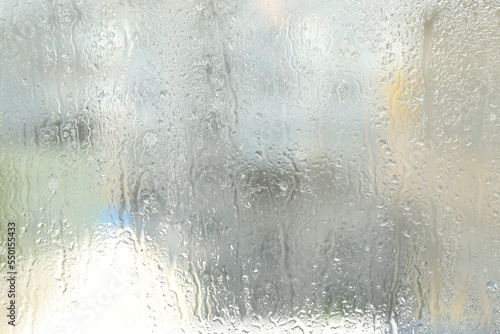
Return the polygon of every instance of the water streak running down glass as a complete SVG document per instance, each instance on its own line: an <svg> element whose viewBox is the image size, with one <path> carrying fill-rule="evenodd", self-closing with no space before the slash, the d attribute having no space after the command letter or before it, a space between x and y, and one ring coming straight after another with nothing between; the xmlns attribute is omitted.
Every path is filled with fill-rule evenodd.
<svg viewBox="0 0 500 334"><path fill-rule="evenodd" d="M0 6L0 270L7 272L7 222L17 223L17 324L14 328L5 321L7 284L1 283L0 333L500 333L500 132L500 7L496 0L406 0L374 1L226 0L22 1L4 0Z"/></svg>

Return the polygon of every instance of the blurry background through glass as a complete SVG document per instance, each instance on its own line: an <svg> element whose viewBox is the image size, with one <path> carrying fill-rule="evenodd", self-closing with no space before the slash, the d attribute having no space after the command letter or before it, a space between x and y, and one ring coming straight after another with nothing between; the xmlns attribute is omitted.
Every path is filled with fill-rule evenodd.
<svg viewBox="0 0 500 334"><path fill-rule="evenodd" d="M0 153L1 271L6 272L7 221L18 223L17 327L6 325L6 284L2 283L0 333L341 333L492 333L500 330L500 178L500 8L497 0L390 1L266 0L4 1L0 5Z"/></svg>

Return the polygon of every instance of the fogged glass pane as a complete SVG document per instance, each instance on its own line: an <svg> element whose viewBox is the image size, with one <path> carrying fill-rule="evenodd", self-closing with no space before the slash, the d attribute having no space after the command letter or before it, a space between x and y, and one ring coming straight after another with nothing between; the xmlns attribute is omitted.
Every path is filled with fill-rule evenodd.
<svg viewBox="0 0 500 334"><path fill-rule="evenodd" d="M5 1L0 6L0 195L2 333L494 333L500 331L500 180L499 122L500 90L500 8L495 0L394 1L260 0ZM11 262L10 237L15 239L15 267Z"/></svg>

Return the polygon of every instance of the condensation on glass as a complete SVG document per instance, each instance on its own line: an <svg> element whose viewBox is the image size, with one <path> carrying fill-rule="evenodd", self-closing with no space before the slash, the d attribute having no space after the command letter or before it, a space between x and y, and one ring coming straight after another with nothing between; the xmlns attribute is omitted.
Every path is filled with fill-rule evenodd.
<svg viewBox="0 0 500 334"><path fill-rule="evenodd" d="M500 329L500 178L500 26L500 8L497 0L389 1L268 0L4 1L0 4L0 147L1 271L6 271L6 233L8 220L18 223L18 324L14 330L5 321L5 286L2 282L1 333L349 333L492 333Z"/></svg>

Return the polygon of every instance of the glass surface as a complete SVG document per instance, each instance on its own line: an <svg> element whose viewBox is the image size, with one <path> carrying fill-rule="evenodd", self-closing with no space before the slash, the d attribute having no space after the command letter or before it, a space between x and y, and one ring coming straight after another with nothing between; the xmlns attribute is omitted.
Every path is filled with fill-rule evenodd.
<svg viewBox="0 0 500 334"><path fill-rule="evenodd" d="M500 161L500 8L497 0L359 1L298 0L24 1L5 0L0 3L0 271L8 278L8 222L16 223L16 297L9 298L6 278L1 283L0 333L494 333L500 331ZM7 324L9 300L16 300L16 327Z"/></svg>

